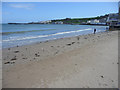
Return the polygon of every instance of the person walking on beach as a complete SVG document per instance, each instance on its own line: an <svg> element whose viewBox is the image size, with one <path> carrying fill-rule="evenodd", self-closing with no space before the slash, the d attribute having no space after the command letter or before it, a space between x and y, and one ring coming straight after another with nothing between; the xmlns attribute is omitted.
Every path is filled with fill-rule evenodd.
<svg viewBox="0 0 120 90"><path fill-rule="evenodd" d="M94 35L96 33L96 29L94 29Z"/></svg>
<svg viewBox="0 0 120 90"><path fill-rule="evenodd" d="M106 27L106 31L110 30L108 29L110 28Z"/></svg>

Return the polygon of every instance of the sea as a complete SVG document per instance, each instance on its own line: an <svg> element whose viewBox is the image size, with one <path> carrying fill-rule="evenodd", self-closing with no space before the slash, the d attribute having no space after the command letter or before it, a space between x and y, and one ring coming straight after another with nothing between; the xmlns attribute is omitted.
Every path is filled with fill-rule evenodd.
<svg viewBox="0 0 120 90"><path fill-rule="evenodd" d="M93 33L93 30L96 29L98 34L99 31L100 32L105 32L107 27L109 26L103 26L81 25L71 25L65 24L67 25L63 24L60 25L56 24L31 24L23 25L7 24L2 24L2 31L0 35L2 36L2 48L8 48L18 46L27 45L39 42L43 42L49 40L59 39L62 38L75 36L89 34Z"/></svg>

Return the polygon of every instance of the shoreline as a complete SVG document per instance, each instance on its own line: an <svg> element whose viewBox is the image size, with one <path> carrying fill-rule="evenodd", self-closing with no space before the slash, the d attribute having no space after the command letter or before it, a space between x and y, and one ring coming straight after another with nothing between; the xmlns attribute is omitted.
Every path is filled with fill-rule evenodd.
<svg viewBox="0 0 120 90"><path fill-rule="evenodd" d="M118 45L118 31L111 31L107 32L102 32L94 34L80 35L81 36L70 37L59 39L47 41L40 43L33 44L29 45L15 47L11 48L7 48L3 49L3 88L37 88L35 87L42 88L40 87L47 88L57 88L61 87L61 88L65 87L71 88L69 87L76 88L117 88L118 86Z"/></svg>
<svg viewBox="0 0 120 90"><path fill-rule="evenodd" d="M2 45L3 43L3 48L7 48L17 46L17 45L20 46L25 45L26 43L26 45L34 43L41 41L51 40L55 38L58 38L56 39L66 37L71 37L76 35L80 35L84 34L93 33L93 30L96 28L98 32L102 32L105 31L107 26L97 26L93 27L95 26L86 25L86 27L82 25L63 25L63 26L62 28L61 25L50 25L50 26L44 25L40 26L42 25L37 25L38 28L39 26L38 31L37 29L23 30L19 31L21 30L16 30L11 31L11 30L9 31L6 27L7 31L8 32L3 32L3 40L1 41L3 41ZM30 25L30 28L31 27L35 28L35 26ZM27 29L29 26L25 25L24 25ZM18 28L18 29L22 26L18 25ZM12 27L11 25L7 25L10 26L11 29ZM16 27L17 27L16 25L12 25ZM39 28L41 27L44 27L44 30L43 28ZM45 27L50 27L48 28L46 28L45 30ZM52 26L54 28L50 28ZM60 26L61 28L60 30ZM68 31L67 29L68 27ZM65 27L67 28L64 28Z"/></svg>
<svg viewBox="0 0 120 90"><path fill-rule="evenodd" d="M88 33L90 34L85 34L73 36L68 36L61 38L56 38L43 41L39 41L28 44L22 45L18 45L11 47L5 47L1 49L5 49L17 47L25 46L28 45L26 46L30 45L34 45L34 44L47 42L57 40L66 38L70 38L74 37L72 38L77 37L87 35L93 35L91 34L95 35L92 33ZM107 31L96 32L96 34L107 32L110 32L106 30Z"/></svg>

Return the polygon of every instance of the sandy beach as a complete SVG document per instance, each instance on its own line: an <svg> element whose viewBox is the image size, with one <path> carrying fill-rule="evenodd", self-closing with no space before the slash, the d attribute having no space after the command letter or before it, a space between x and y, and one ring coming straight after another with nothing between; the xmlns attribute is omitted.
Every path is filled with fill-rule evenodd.
<svg viewBox="0 0 120 90"><path fill-rule="evenodd" d="M118 35L118 31L112 31L108 32L103 32L95 34L91 34L73 37L66 38L62 38L57 40L53 40L44 42L39 42L35 44L22 46L15 46L17 47L3 49L2 53L3 65L3 88L118 88Z"/></svg>

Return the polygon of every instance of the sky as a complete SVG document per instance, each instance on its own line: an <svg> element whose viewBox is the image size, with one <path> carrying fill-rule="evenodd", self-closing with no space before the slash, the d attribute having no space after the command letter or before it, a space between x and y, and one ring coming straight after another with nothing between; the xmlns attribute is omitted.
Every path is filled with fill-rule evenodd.
<svg viewBox="0 0 120 90"><path fill-rule="evenodd" d="M118 3L116 2L2 2L2 23L19 22L33 22L49 20L57 19L68 18L80 18L93 17L107 14L112 13L117 13L118 11Z"/></svg>

